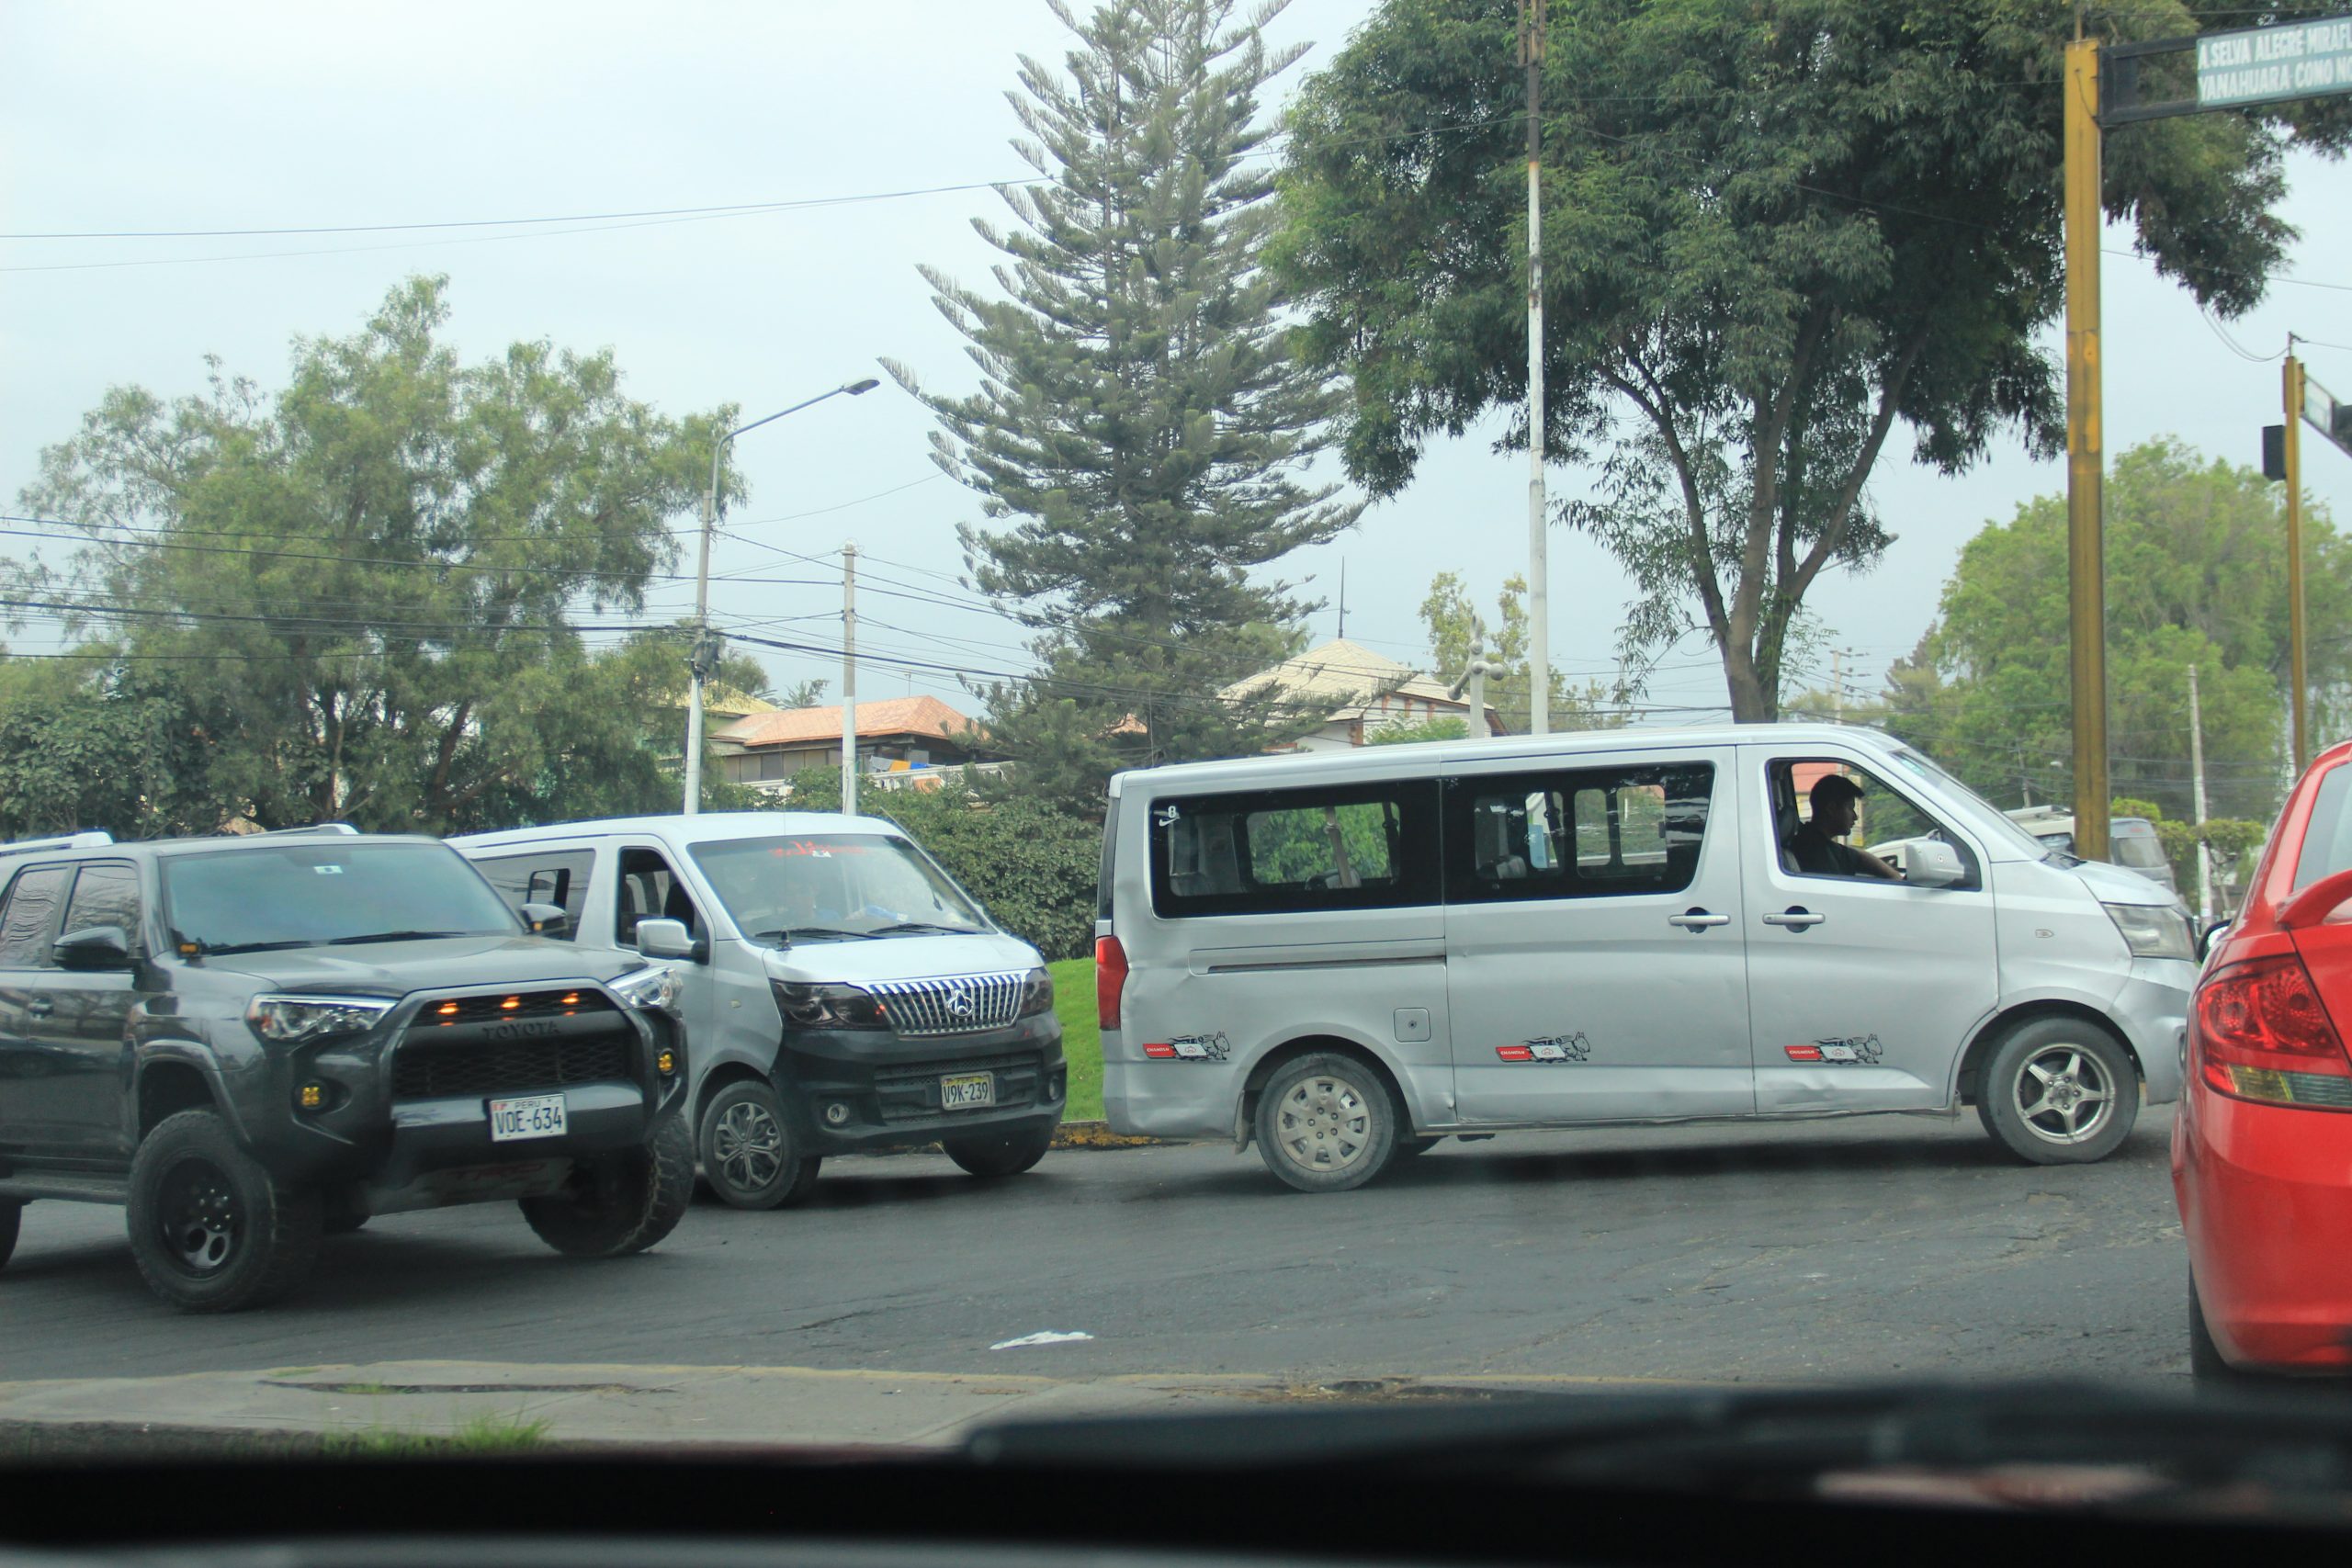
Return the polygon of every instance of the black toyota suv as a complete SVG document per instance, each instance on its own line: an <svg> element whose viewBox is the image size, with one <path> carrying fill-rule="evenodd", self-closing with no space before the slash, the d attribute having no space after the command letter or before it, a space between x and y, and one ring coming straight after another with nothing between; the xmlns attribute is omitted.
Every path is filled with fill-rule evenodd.
<svg viewBox="0 0 2352 1568"><path fill-rule="evenodd" d="M296 832L116 844L101 833L0 846L0 1264L14 1248L24 1202L47 1198L124 1203L137 1266L158 1295L187 1311L235 1310L283 1295L306 1277L323 1232L355 1229L373 1214L512 1198L541 1239L566 1255L611 1258L650 1247L674 1227L692 1194L692 1139L677 1111L687 1078L671 972L635 954L564 943L536 934L563 919L560 908L510 908L461 855L429 838L361 836L341 826Z"/></svg>

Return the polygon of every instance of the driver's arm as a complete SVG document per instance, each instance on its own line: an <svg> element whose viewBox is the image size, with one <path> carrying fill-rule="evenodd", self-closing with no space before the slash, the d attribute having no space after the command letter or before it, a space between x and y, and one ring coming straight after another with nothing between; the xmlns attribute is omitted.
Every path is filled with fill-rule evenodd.
<svg viewBox="0 0 2352 1568"><path fill-rule="evenodd" d="M1864 850L1854 847L1851 851L1854 861L1861 874L1884 879L1899 881L1905 880L1903 874L1888 863Z"/></svg>

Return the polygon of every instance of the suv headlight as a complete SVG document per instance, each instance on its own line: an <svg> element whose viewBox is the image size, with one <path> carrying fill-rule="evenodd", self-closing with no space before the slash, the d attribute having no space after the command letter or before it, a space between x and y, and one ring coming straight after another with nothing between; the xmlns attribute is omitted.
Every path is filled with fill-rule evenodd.
<svg viewBox="0 0 2352 1568"><path fill-rule="evenodd" d="M773 988L782 1014L788 1024L806 1029L882 1030L892 1027L882 1003L871 994L854 986L773 981Z"/></svg>
<svg viewBox="0 0 2352 1568"><path fill-rule="evenodd" d="M628 974L608 983L608 987L629 1007L674 1014L683 982L674 965L664 964L647 967Z"/></svg>
<svg viewBox="0 0 2352 1568"><path fill-rule="evenodd" d="M1032 970L1028 976L1018 1015L1023 1018L1052 1012L1055 1003L1055 991L1049 972L1044 966Z"/></svg>
<svg viewBox="0 0 2352 1568"><path fill-rule="evenodd" d="M2134 957L2193 961L2195 955L2188 920L2183 910L2170 906L2106 903L2104 907Z"/></svg>
<svg viewBox="0 0 2352 1568"><path fill-rule="evenodd" d="M335 1035L365 1032L395 1005L391 999L353 997L312 997L262 994L250 1001L244 1017L256 1034L268 1042L286 1043Z"/></svg>

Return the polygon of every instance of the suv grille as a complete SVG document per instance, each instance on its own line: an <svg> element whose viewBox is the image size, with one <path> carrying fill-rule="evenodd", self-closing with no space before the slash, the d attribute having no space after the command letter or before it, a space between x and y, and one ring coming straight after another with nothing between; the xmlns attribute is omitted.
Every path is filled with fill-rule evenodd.
<svg viewBox="0 0 2352 1568"><path fill-rule="evenodd" d="M953 1034L1006 1028L1014 1022L1029 981L1027 972L1007 972L944 979L870 982L863 987L882 1000L894 1031L902 1037Z"/></svg>
<svg viewBox="0 0 2352 1568"><path fill-rule="evenodd" d="M632 1024L601 990L567 988L466 997L425 1004L394 1049L391 1072L393 1097L400 1100L528 1093L599 1081L634 1081L638 1039Z"/></svg>
<svg viewBox="0 0 2352 1568"><path fill-rule="evenodd" d="M939 1083L943 1076L988 1071L995 1077L995 1109L1035 1104L1042 1073L1041 1053L1029 1053L896 1065L876 1068L874 1078L881 1121L887 1123L906 1122L953 1114L941 1111Z"/></svg>

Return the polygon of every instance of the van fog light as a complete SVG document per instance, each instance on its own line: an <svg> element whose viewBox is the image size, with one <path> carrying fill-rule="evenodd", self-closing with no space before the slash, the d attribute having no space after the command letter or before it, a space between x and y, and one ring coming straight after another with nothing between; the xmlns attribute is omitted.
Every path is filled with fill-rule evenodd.
<svg viewBox="0 0 2352 1568"><path fill-rule="evenodd" d="M838 1127L847 1123L851 1116L851 1108L847 1103L835 1101L828 1105L823 1113L824 1120L830 1125Z"/></svg>

